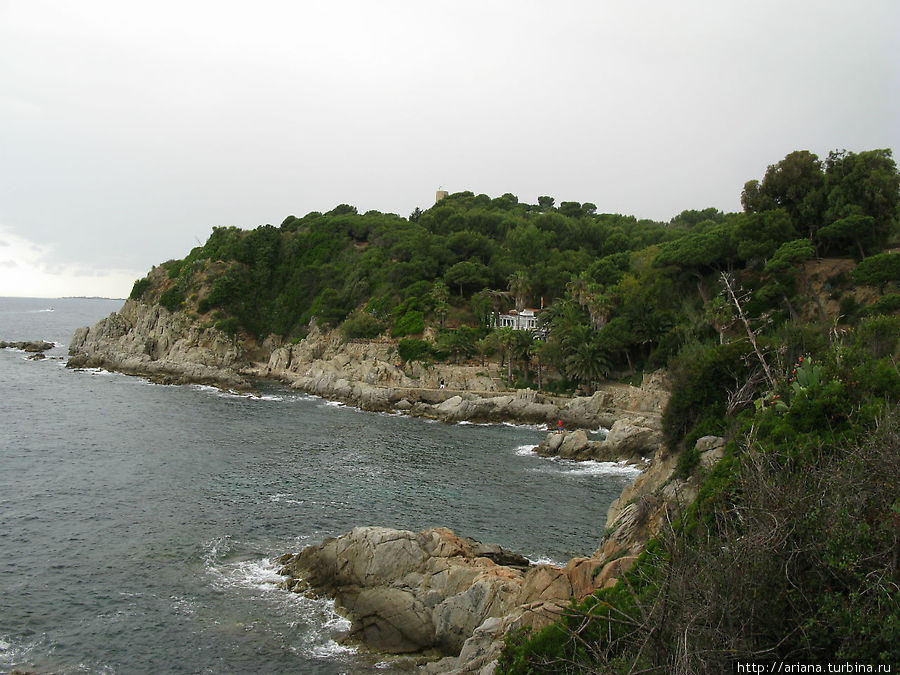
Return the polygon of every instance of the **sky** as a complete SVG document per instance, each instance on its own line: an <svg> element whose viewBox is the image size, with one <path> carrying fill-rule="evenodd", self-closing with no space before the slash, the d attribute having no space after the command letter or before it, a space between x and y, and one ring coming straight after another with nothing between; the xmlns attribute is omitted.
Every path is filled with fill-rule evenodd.
<svg viewBox="0 0 900 675"><path fill-rule="evenodd" d="M436 189L514 195L531 204L541 195L598 205L598 211L666 221L686 209L740 210L741 187L794 150L809 150L824 159L831 150L900 149L900 58L894 41L900 25L900 4L894 0L757 0L748 3L713 0L472 1L430 2L426 0L232 1L0 0L0 296L127 296L134 280L162 261L181 257L206 240L214 226L252 227L344 204L403 215L432 206Z"/></svg>

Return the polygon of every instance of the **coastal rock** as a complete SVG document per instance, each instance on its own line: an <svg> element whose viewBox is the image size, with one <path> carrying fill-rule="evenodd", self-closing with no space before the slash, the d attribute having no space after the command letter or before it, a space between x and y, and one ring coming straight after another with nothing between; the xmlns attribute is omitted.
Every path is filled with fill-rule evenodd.
<svg viewBox="0 0 900 675"><path fill-rule="evenodd" d="M578 461L593 460L603 462L617 462L640 463L642 447L631 443L611 443L607 441L598 441L590 440L584 430L579 429L571 432L552 432L534 449L538 455L546 457L557 456L563 459Z"/></svg>
<svg viewBox="0 0 900 675"><path fill-rule="evenodd" d="M75 333L70 344L68 368L95 367L148 377L154 381L169 384L194 383L210 384L236 390L251 390L250 382L236 373L247 363L241 343L216 328L202 326L183 312L171 312L158 305L149 305L133 300L127 300L122 309L91 327L79 328Z"/></svg>
<svg viewBox="0 0 900 675"><path fill-rule="evenodd" d="M698 493L700 480L696 474L686 478L676 475L679 454L669 452L667 448L660 445L647 468L610 505L607 516L607 534L594 555L606 558L623 554L636 555L650 538L659 532L665 521L672 522L684 507L694 501ZM700 457L700 466L708 470L723 457L727 439L708 435L698 440L694 446Z"/></svg>
<svg viewBox="0 0 900 675"><path fill-rule="evenodd" d="M657 420L645 417L629 417L616 420L609 432L605 441L607 451L611 454L619 456L630 456L634 454L651 455L658 449L662 441L662 433Z"/></svg>
<svg viewBox="0 0 900 675"><path fill-rule="evenodd" d="M379 527L360 527L341 537L325 540L321 545L308 547L298 554L283 557L280 573L288 577L284 584L289 589L333 596L337 607L351 617L350 638L364 642L370 648L391 653L407 653L436 648L447 654L459 654L465 644L481 630L480 640L511 623L509 617L516 616L516 625L539 627L550 623L574 595L580 598L597 588L591 571L600 563L586 559L562 568L546 565L530 565L527 559L496 546L457 537L452 531L438 527L416 533Z"/></svg>
<svg viewBox="0 0 900 675"><path fill-rule="evenodd" d="M512 608L524 576L520 569L498 565L488 558L476 556L477 550L448 530L436 528L417 533L376 527L360 527L339 538L327 540L318 546L309 547L286 562L280 573L304 580L313 591L334 596L338 606L347 611L352 619L351 636L380 651L400 653L437 647L456 654L475 628L490 616L500 616Z"/></svg>
<svg viewBox="0 0 900 675"><path fill-rule="evenodd" d="M41 354L45 351L52 349L55 344L40 340L34 341L22 341L14 342L0 341L0 349L8 348L21 350L27 353L37 354Z"/></svg>
<svg viewBox="0 0 900 675"><path fill-rule="evenodd" d="M704 468L708 469L715 465L724 455L724 450L726 443L726 439L721 437L713 436L706 436L697 440L695 447L700 457L700 466Z"/></svg>

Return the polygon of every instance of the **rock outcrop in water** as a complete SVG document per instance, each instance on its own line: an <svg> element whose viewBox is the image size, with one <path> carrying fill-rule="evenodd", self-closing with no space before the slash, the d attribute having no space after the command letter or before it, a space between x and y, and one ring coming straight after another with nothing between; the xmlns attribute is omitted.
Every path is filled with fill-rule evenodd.
<svg viewBox="0 0 900 675"><path fill-rule="evenodd" d="M573 597L582 598L631 565L629 561L621 558L606 565L596 558L575 559L562 569L549 565L531 565L527 559L494 546L460 538L445 528L433 528L417 533L378 527L359 527L345 535L282 558L282 574L289 577L284 586L294 591L329 595L352 620L350 637L376 650L392 653L418 652L435 648L448 655L462 654L468 663L476 659L486 663L496 657L501 644L494 640L516 626L540 627L553 621ZM455 660L442 662L450 668Z"/></svg>
<svg viewBox="0 0 900 675"><path fill-rule="evenodd" d="M659 448L662 438L658 418L638 416L621 418L614 422L604 441L589 440L584 430L580 429L573 432L550 433L545 440L534 449L537 454L546 457L556 456L577 461L591 460L605 462L627 462L636 464L652 456Z"/></svg>
<svg viewBox="0 0 900 675"><path fill-rule="evenodd" d="M11 349L17 349L34 354L42 353L53 348L55 344L40 340L36 340L34 341L22 341L14 342L0 341L0 349L10 348Z"/></svg>

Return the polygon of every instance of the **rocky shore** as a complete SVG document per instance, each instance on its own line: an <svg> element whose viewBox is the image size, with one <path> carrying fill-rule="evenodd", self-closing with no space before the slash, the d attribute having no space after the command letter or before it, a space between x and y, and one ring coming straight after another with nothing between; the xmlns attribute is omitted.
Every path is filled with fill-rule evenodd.
<svg viewBox="0 0 900 675"><path fill-rule="evenodd" d="M522 627L539 628L555 620L572 597L581 598L603 586L631 565L633 558L620 558L607 563L595 558L572 559L564 568L530 564L528 560L497 547L461 538L445 528L433 528L417 533L378 527L358 527L347 534L281 559L286 589L334 597L337 606L352 618L349 638L381 653L424 653L452 655L426 665L426 672L453 672L464 666L470 673L495 661L507 631Z"/></svg>
<svg viewBox="0 0 900 675"><path fill-rule="evenodd" d="M308 336L295 344L284 344L271 337L259 345L236 339L181 312L171 312L160 306L127 300L122 309L91 327L77 329L70 344L68 367L97 367L145 377L165 384L201 383L238 391L252 391L254 378L274 379L302 391L374 411L394 411L451 422L509 422L556 425L560 419L567 428L609 428L624 417L640 417L641 423L658 427L660 415L669 396L662 373L647 374L639 388L612 382L590 397L561 397L528 390L509 390L495 373L497 366L406 363L401 360L392 341L345 342L337 331L323 332L312 326Z"/></svg>
<svg viewBox="0 0 900 675"><path fill-rule="evenodd" d="M449 422L509 422L547 425L555 429L559 420L567 431L549 433L535 452L564 459L625 462L641 466L642 472L610 507L604 529L598 522L597 550L562 567L532 564L495 546L487 546L439 528L417 533L364 526L281 559L285 587L293 591L329 595L352 620L350 639L382 652L428 654L427 673L492 673L506 633L521 626L540 627L553 621L568 604L614 582L631 566L647 541L696 496L699 478L679 479L675 472L678 458L662 442L661 415L669 396L663 372L645 375L640 387L611 383L588 397L559 397L529 390L508 391L494 366L404 363L390 340L345 342L337 332L322 332L313 326L305 339L289 345L271 337L261 344L240 341L184 313L128 300L120 311L92 326L77 330L70 345L68 367L97 367L143 376L162 383L203 383L237 391L253 389L253 378L276 379L292 388L374 411L394 411ZM710 466L722 456L723 439L708 437L697 442L702 466ZM584 430L610 429L604 441L591 441Z"/></svg>
<svg viewBox="0 0 900 675"><path fill-rule="evenodd" d="M14 342L0 341L0 349L15 349L23 351L30 354L29 359L38 360L46 358L44 352L51 349L56 345L42 340L36 340L34 341L22 341Z"/></svg>
<svg viewBox="0 0 900 675"><path fill-rule="evenodd" d="M494 545L486 545L458 535L444 528L433 528L417 533L380 527L357 527L349 533L280 557L283 586L289 591L332 597L338 609L352 620L347 640L379 653L414 654L422 673L493 674L507 634L520 628L539 629L557 620L573 599L580 600L598 589L613 586L631 567L649 539L696 497L700 478L681 479L676 476L677 457L658 444L643 472L609 508L605 531L594 553L570 560L564 567L534 563ZM722 457L725 440L717 437L705 437L696 442L702 466L709 468ZM581 443L579 432L549 435L543 445Z"/></svg>

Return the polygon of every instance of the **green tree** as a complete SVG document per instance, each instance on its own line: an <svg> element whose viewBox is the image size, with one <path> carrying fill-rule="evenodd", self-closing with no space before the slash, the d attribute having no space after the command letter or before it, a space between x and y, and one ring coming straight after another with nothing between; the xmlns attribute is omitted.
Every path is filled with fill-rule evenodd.
<svg viewBox="0 0 900 675"><path fill-rule="evenodd" d="M516 338L514 329L510 327L502 327L494 331L496 342L502 352L501 367L505 359L507 367L507 382L512 383L512 354L515 344Z"/></svg>
<svg viewBox="0 0 900 675"><path fill-rule="evenodd" d="M894 253L881 253L864 259L855 267L852 273L854 279L859 283L878 287L883 294L886 284L893 282L900 282L900 254Z"/></svg>
<svg viewBox="0 0 900 675"><path fill-rule="evenodd" d="M825 188L827 195L825 223L829 224L851 215L872 216L873 220L873 247L881 247L897 226L897 216L900 205L900 177L890 149L882 149L855 153L843 151L830 153L825 165Z"/></svg>
<svg viewBox="0 0 900 675"><path fill-rule="evenodd" d="M783 243L775 252L765 266L764 271L775 283L786 304L793 319L797 319L797 314L789 298L785 289L789 285L788 280L795 275L801 279L805 290L810 299L814 301L817 307L820 319L824 324L825 320L825 313L824 308L804 269L803 263L816 255L812 244L806 239L799 239Z"/></svg>
<svg viewBox="0 0 900 675"><path fill-rule="evenodd" d="M768 167L762 182L752 181L746 183L742 195L742 203L747 213L760 213L780 207L786 212L798 235L808 233L811 237L822 221L822 214L824 207L824 177L822 163L815 154L804 150L790 153L782 161Z"/></svg>
<svg viewBox="0 0 900 675"><path fill-rule="evenodd" d="M458 288L460 297L465 297L465 292L473 292L485 287L488 282L488 271L484 264L470 261L462 261L455 264L448 269L444 276L447 283Z"/></svg>
<svg viewBox="0 0 900 675"><path fill-rule="evenodd" d="M861 260L867 254L863 246L877 246L879 242L879 236L874 217L856 214L845 217L835 221L826 226L819 229L818 238L829 250L844 253L850 250L855 246Z"/></svg>
<svg viewBox="0 0 900 675"><path fill-rule="evenodd" d="M586 326L580 326L571 333L564 342L566 375L570 378L584 385L589 393L593 392L597 383L608 375L611 369L611 360L596 331Z"/></svg>
<svg viewBox="0 0 900 675"><path fill-rule="evenodd" d="M776 209L748 215L741 219L734 231L737 252L741 259L750 262L756 260L764 263L782 243L793 238L794 234L794 229L787 211L783 209Z"/></svg>
<svg viewBox="0 0 900 675"><path fill-rule="evenodd" d="M439 318L440 328L443 329L446 316L450 308L448 303L449 297L449 290L442 280L439 279L434 281L430 292L430 296L432 301L432 307L435 313Z"/></svg>

